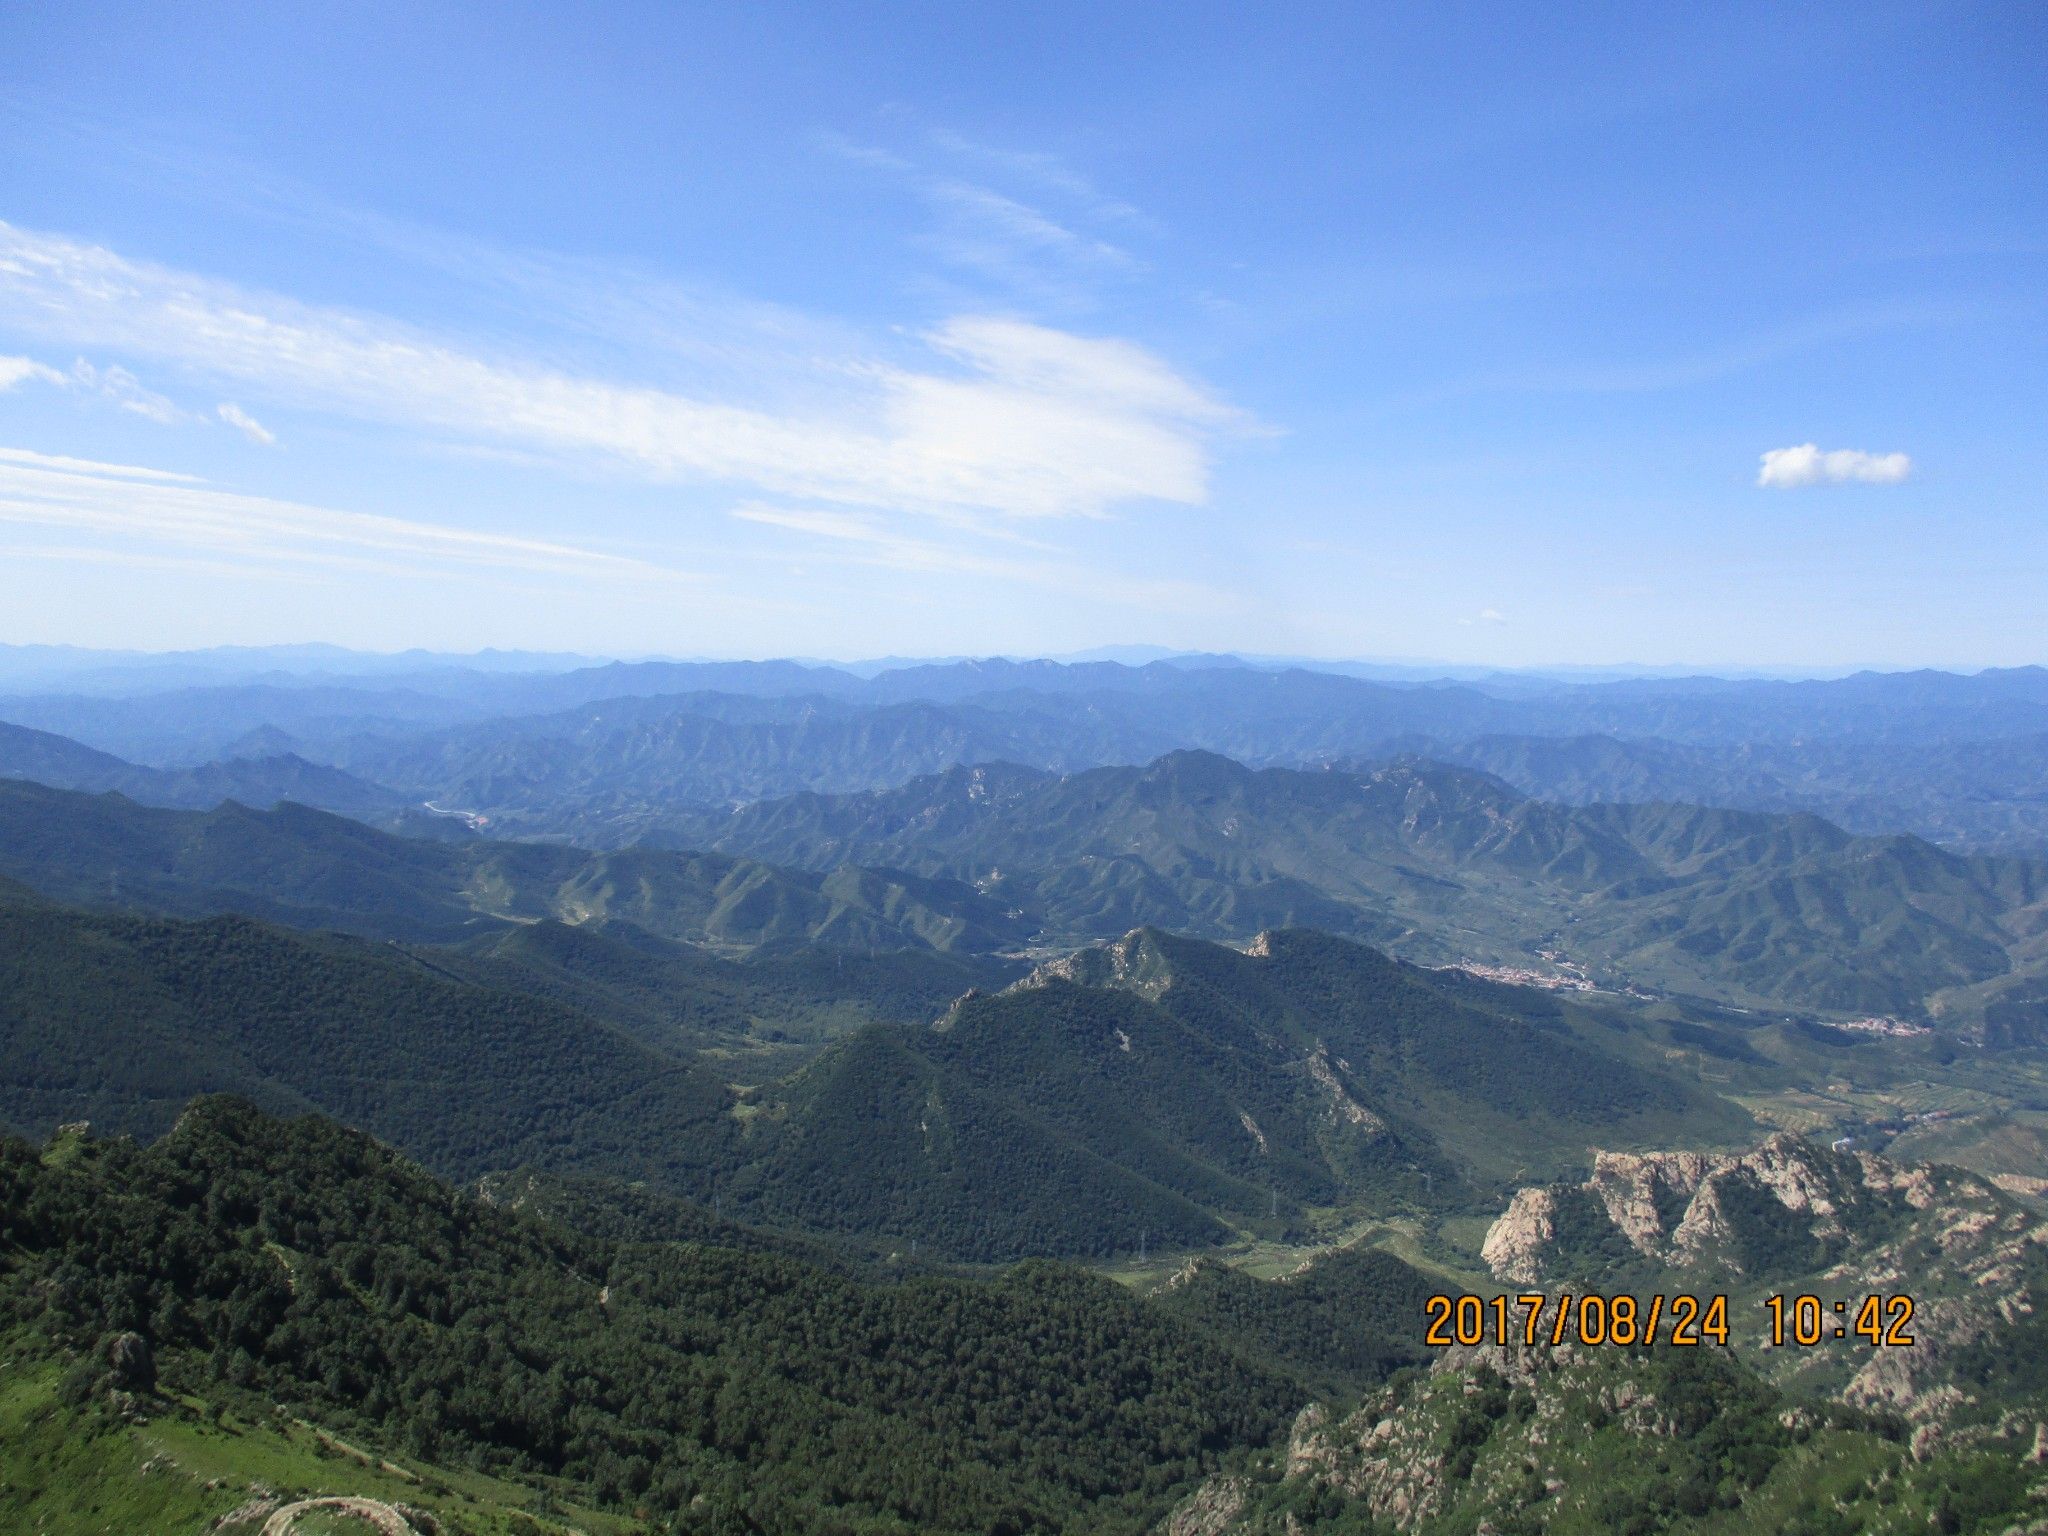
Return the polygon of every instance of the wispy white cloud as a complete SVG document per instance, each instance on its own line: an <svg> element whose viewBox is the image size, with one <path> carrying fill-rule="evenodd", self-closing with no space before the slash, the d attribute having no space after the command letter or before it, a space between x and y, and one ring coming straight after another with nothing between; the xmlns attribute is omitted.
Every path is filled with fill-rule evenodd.
<svg viewBox="0 0 2048 1536"><path fill-rule="evenodd" d="M185 475L0 448L0 524L112 538L107 558L163 557L163 550L194 552L247 565L284 565L385 574L484 574L510 572L631 581L683 580L687 574L639 560L548 541L453 528L373 514L335 510L222 490ZM36 554L38 545L10 546L9 554Z"/></svg>
<svg viewBox="0 0 2048 1536"><path fill-rule="evenodd" d="M1145 263L1128 251L1111 242L1081 233L1036 207L983 186L944 177L926 182L927 195L947 216L947 226L938 239L957 260L1013 274L1018 264L1051 257L1061 262L1120 272L1142 271Z"/></svg>
<svg viewBox="0 0 2048 1536"><path fill-rule="evenodd" d="M120 479L200 484L203 480L196 475L136 466L114 464L57 455L48 455L25 449L0 447L0 465L24 465L45 470L64 471Z"/></svg>
<svg viewBox="0 0 2048 1536"><path fill-rule="evenodd" d="M1898 484L1911 474L1912 461L1905 452L1875 453L1855 449L1823 450L1811 442L1764 452L1756 482L1759 487L1784 489L1833 484Z"/></svg>
<svg viewBox="0 0 2048 1536"><path fill-rule="evenodd" d="M980 163L1006 174L1019 177L1072 202L1099 218L1135 226L1154 233L1158 227L1156 221L1130 203L1106 193L1061 158L1043 151L1021 150L988 144L947 128L935 127L928 132L933 144L964 160Z"/></svg>
<svg viewBox="0 0 2048 1536"><path fill-rule="evenodd" d="M386 318L318 308L129 259L103 248L0 225L0 318L43 335L148 356L327 411L433 433L603 464L658 481L706 480L744 485L771 495L960 519L1096 516L1135 499L1198 504L1206 498L1212 445L1247 421L1140 346L1010 320L960 317L919 338L925 364L872 359L819 367L804 410L773 410L557 370L426 335Z"/></svg>
<svg viewBox="0 0 2048 1536"><path fill-rule="evenodd" d="M63 386L67 383L66 375L55 369L24 356L0 356L0 391L9 390L25 382L34 381Z"/></svg>
<svg viewBox="0 0 2048 1536"><path fill-rule="evenodd" d="M822 141L827 151L871 171L880 172L910 190L930 209L931 225L915 241L950 265L992 280L1006 292L1066 309L1090 308L1105 280L1129 278L1147 270L1149 264L1121 243L1089 228L1114 223L1120 235L1152 227L1134 208L1102 194L1051 156L995 149L944 130L932 130L919 150L906 154L829 133ZM1056 212L1043 205L1049 201L1065 205Z"/></svg>
<svg viewBox="0 0 2048 1536"><path fill-rule="evenodd" d="M99 367L80 357L67 372L23 356L0 357L0 392L31 381L70 391L84 391L105 398L125 410L165 425L184 419L184 414L167 398L143 387L133 374L120 366ZM0 283L8 276L6 267L0 267Z"/></svg>
<svg viewBox="0 0 2048 1536"><path fill-rule="evenodd" d="M124 410L162 425L174 425L191 418L166 397L143 386L133 373L119 365L96 366L81 357L73 363L69 377L72 386L100 396Z"/></svg>
<svg viewBox="0 0 2048 1536"><path fill-rule="evenodd" d="M274 446L277 440L275 434L233 402L221 402L216 409L216 414L221 421L241 432L252 441L264 446Z"/></svg>
<svg viewBox="0 0 2048 1536"><path fill-rule="evenodd" d="M1490 626L1506 625L1509 621L1508 616L1498 608L1488 607L1479 611L1477 615L1459 619L1458 624L1465 626L1485 625Z"/></svg>

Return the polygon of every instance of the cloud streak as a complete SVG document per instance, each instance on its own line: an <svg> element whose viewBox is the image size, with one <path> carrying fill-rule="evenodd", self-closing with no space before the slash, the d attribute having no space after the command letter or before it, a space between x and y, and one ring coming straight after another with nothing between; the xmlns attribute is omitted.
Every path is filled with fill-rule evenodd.
<svg viewBox="0 0 2048 1536"><path fill-rule="evenodd" d="M277 440L275 434L233 402L221 402L215 410L219 420L240 432L252 441L263 446L274 446Z"/></svg>
<svg viewBox="0 0 2048 1536"><path fill-rule="evenodd" d="M0 525L114 539L102 553L110 561L142 556L153 548L197 552L242 570L282 565L394 575L519 573L643 582L688 579L685 573L642 561L552 542L452 528L379 515L329 509L221 490L193 477L141 468L46 455L20 449L0 449ZM48 548L31 544L9 548L9 554L34 555Z"/></svg>
<svg viewBox="0 0 2048 1536"><path fill-rule="evenodd" d="M1249 423L1138 345L989 316L960 316L917 338L922 364L869 360L820 366L805 411L773 411L499 358L381 317L315 307L126 258L107 249L0 224L0 319L47 337L149 357L319 410L599 465L658 482L706 481L843 506L914 512L959 521L1101 516L1130 501L1202 504L1215 441Z"/></svg>
<svg viewBox="0 0 2048 1536"><path fill-rule="evenodd" d="M1102 283L1129 279L1149 270L1149 264L1124 246L1089 230L1089 225L1116 224L1121 230L1157 233L1151 222L1129 205L1106 196L1051 156L995 149L941 129L925 135L937 155L914 158L832 133L821 140L828 153L899 182L927 206L932 223L915 241L953 267L994 281L1003 291L1070 310L1094 308ZM1048 212L1042 201L1067 205L1061 213ZM1030 200L1019 194L1019 181L1030 183ZM987 184L991 181L1008 183L1012 191Z"/></svg>
<svg viewBox="0 0 2048 1536"><path fill-rule="evenodd" d="M65 372L24 356L0 356L0 393L26 382L37 382L61 389L100 395L122 409L163 425L175 424L188 418L167 398L143 387L133 374L120 366L97 367L81 357ZM7 268L0 264L0 282L5 282Z"/></svg>
<svg viewBox="0 0 2048 1536"><path fill-rule="evenodd" d="M26 382L44 382L62 387L67 381L66 376L57 370L24 356L0 356L0 392L4 392Z"/></svg>
<svg viewBox="0 0 2048 1536"><path fill-rule="evenodd" d="M1766 451L1761 457L1756 484L1761 488L1786 489L1845 484L1898 484L1911 474L1912 461L1905 452L1877 453L1851 449L1824 450L1810 443Z"/></svg>

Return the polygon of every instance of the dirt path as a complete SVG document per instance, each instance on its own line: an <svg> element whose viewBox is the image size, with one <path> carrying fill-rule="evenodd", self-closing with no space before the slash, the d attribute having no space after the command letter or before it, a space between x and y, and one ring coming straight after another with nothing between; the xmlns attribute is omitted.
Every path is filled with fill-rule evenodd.
<svg viewBox="0 0 2048 1536"><path fill-rule="evenodd" d="M284 1506L271 1515L262 1528L261 1536L287 1536L296 1520L301 1516L316 1510L327 1510L364 1519L386 1536L417 1536L416 1529L391 1506L371 1499L356 1497L332 1496L308 1499Z"/></svg>

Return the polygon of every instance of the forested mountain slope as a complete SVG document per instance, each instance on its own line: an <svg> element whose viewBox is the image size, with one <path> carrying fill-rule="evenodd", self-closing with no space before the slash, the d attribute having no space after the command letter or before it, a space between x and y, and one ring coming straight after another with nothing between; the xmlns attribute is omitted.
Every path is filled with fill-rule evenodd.
<svg viewBox="0 0 2048 1536"><path fill-rule="evenodd" d="M426 1530L817 1536L1235 1533L1520 1532L2005 1531L2033 1509L2032 1421L1914 1435L1897 1415L1786 1395L1721 1348L1556 1347L1437 1351L1421 1371L1411 1314L1437 1283L1378 1252L1332 1254L1279 1282L1194 1265L1148 1297L1056 1265L1028 1264L986 1281L931 1276L881 1284L770 1249L583 1234L443 1186L367 1138L313 1117L284 1122L220 1098L200 1101L153 1147L65 1132L42 1147L0 1137L1 1521L27 1530L210 1529L251 1536L282 1498L369 1493Z"/></svg>
<svg viewBox="0 0 2048 1536"><path fill-rule="evenodd" d="M315 1108L392 1141L444 1176L469 1177L522 1163L645 1179L687 1192L702 1192L732 1138L728 1091L713 1071L686 1057L657 1051L588 1014L524 991L464 981L417 954L340 937L296 934L232 916L189 922L77 913L0 891L0 1122L38 1136L60 1123L88 1119L111 1132L159 1135L194 1094L233 1090L280 1112Z"/></svg>
<svg viewBox="0 0 2048 1536"><path fill-rule="evenodd" d="M1322 1213L1484 1209L1497 1182L1534 1166L1572 1167L1587 1140L1602 1136L1658 1143L1680 1127L1705 1140L1744 1141L1753 1133L1748 1117L1538 994L1414 970L1357 945L1310 932L1271 934L1250 954L1149 931L1048 966L1003 993L965 996L934 1029L868 1029L837 1044L785 1085L762 1093L750 1125L748 1160L728 1188L734 1209L781 1223L920 1241L926 1251L986 1260L1038 1253L1106 1254L1210 1245L1240 1231L1305 1240Z"/></svg>
<svg viewBox="0 0 2048 1536"><path fill-rule="evenodd" d="M94 793L117 792L143 804L196 809L211 808L230 798L262 809L286 800L346 814L368 816L395 811L407 803L404 795L290 754L219 761L177 770L143 767L52 734L0 722L0 779L28 780L58 788Z"/></svg>
<svg viewBox="0 0 2048 1536"><path fill-rule="evenodd" d="M231 802L206 813L147 809L117 795L85 796L22 783L0 783L0 871L59 899L185 914L236 911L302 927L328 927L376 937L448 941L547 918L570 921L623 920L672 939L730 947L803 940L831 947L992 950L1024 932L1008 908L958 882L848 866L821 873L776 868L743 858L636 849L600 854L549 845L402 838L292 803L259 812Z"/></svg>
<svg viewBox="0 0 2048 1536"><path fill-rule="evenodd" d="M0 1304L16 1369L65 1348L77 1359L124 1329L145 1338L164 1388L216 1399L263 1424L307 1416L414 1461L440 1457L527 1481L541 1510L541 1478L626 1520L689 1533L1138 1532L1193 1478L1279 1432L1306 1394L1282 1372L1182 1325L1109 1282L1052 1266L1028 1266L987 1284L940 1279L870 1286L787 1257L694 1245L633 1246L592 1239L453 1194L366 1138L315 1119L279 1123L234 1100L197 1104L156 1147L66 1138L48 1151L0 1140ZM27 1521L70 1491L16 1480L0 1446L0 1509ZM239 1484L209 1495L166 1468L153 1485L226 1511L249 1496ZM464 1520L461 1503L430 1478L407 1496ZM132 1350L119 1389L152 1397ZM101 1398L93 1366L78 1372L81 1398ZM343 1486L361 1471L340 1460L326 1474ZM148 1411L179 1419L177 1405L151 1401Z"/></svg>
<svg viewBox="0 0 2048 1536"><path fill-rule="evenodd" d="M1243 938L1263 927L1299 924L1370 936L1423 959L1527 962L1543 949L1586 966L1602 979L1845 1012L1919 1010L1935 992L1987 983L2028 962L2048 892L2048 863L1951 855L1913 838L1859 839L1819 819L1656 804L1567 807L1526 799L1489 776L1417 761L1366 772L1253 770L1212 754L1177 753L1149 765L1056 776L1010 765L958 769L881 794L801 795L686 820L676 834L688 842L811 867L870 860L966 880L1038 914L1049 930L1098 935L1144 924Z"/></svg>

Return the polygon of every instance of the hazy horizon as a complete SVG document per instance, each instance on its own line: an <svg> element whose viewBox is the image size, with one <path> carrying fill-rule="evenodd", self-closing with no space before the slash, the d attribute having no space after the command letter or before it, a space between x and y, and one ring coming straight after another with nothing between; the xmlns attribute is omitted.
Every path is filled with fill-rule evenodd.
<svg viewBox="0 0 2048 1536"><path fill-rule="evenodd" d="M1832 665L1789 663L1765 666L1723 661L1648 661L1473 663L1422 656L1352 655L1279 655L1246 650L1190 650L1135 642L1048 653L1027 651L876 655L856 653L841 654L582 651L493 646L454 650L417 646L382 648L318 640L240 643L192 647L143 648L0 640L0 654L40 651L154 663L179 659L301 653L389 662L411 659L439 663L496 660L507 670L542 670L592 665L781 663L858 671L984 662L1081 664L1101 661L1139 667L1153 661L1217 660L1260 669L1359 669L1451 678L1468 675L1704 677L1770 680L1826 680L1868 673L1942 672L1962 676L2039 667L2040 663L1936 665L1916 662L1867 661Z"/></svg>

